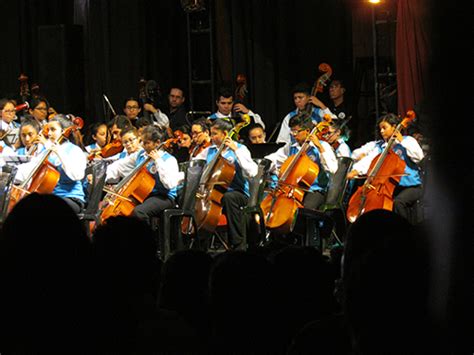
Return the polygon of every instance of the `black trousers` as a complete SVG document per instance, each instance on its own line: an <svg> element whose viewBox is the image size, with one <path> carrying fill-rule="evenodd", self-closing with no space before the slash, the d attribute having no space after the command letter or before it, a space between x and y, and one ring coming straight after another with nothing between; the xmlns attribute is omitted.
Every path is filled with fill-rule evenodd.
<svg viewBox="0 0 474 355"><path fill-rule="evenodd" d="M133 211L132 215L140 219L145 221L150 225L150 217L156 217L160 216L161 212L166 209L171 208L175 206L175 202L169 198L161 195L152 195L147 198L143 203L135 207Z"/></svg>
<svg viewBox="0 0 474 355"><path fill-rule="evenodd" d="M64 197L63 198L67 204L71 207L76 214L79 214L84 208L85 204L80 200L76 198L72 198Z"/></svg>
<svg viewBox="0 0 474 355"><path fill-rule="evenodd" d="M226 216L227 220L228 235L228 239L232 249L239 250L244 250L246 246L246 237L247 219L242 210L248 203L248 197L240 191L229 191L224 193L221 203L223 207L223 212Z"/></svg>
<svg viewBox="0 0 474 355"><path fill-rule="evenodd" d="M409 221L411 221L411 209L414 205L417 200L421 199L423 192L422 185L417 185L419 186L407 187L397 186L394 192L394 202L393 211L398 214L405 218Z"/></svg>
<svg viewBox="0 0 474 355"><path fill-rule="evenodd" d="M325 195L320 192L316 191L312 192L309 192L305 193L305 195L303 199L303 204L305 208L310 209L316 210L324 203L325 199Z"/></svg>

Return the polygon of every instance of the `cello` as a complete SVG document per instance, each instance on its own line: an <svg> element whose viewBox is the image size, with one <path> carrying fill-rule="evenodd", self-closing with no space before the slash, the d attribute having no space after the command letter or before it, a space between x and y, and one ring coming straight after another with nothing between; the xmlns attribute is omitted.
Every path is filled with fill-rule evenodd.
<svg viewBox="0 0 474 355"><path fill-rule="evenodd" d="M152 158L149 156L138 165L124 178L120 182L114 189L103 188L106 193L107 193L103 200L103 205L106 204L106 206L102 208L100 215L100 219L102 223L110 217L122 215L123 216L130 216L137 205L143 203L144 201L152 191L155 185L155 179L146 167ZM170 141L165 141L155 148L157 151L170 145Z"/></svg>
<svg viewBox="0 0 474 355"><path fill-rule="evenodd" d="M320 138L327 129L330 122L330 117L325 115L325 120L314 127L303 143L298 153L287 158L282 165L280 169L277 187L262 200L261 205L266 227L270 230L278 234L284 234L288 233L293 229L296 213L299 208L303 208L303 200L305 192L307 192L318 176L319 172L319 166L309 158L306 153L310 146L310 136L314 134Z"/></svg>
<svg viewBox="0 0 474 355"><path fill-rule="evenodd" d="M221 154L226 146L223 141L219 147L215 156L207 165L201 177L198 190L196 194L195 211L195 219L198 231L202 229L210 232L214 232L217 226L220 217L222 213L221 199L231 183L235 175L235 166L222 157ZM244 127L251 123L249 115L243 115L244 120L236 125L227 133L226 138L238 133Z"/></svg>
<svg viewBox="0 0 474 355"><path fill-rule="evenodd" d="M347 220L352 223L356 221L359 216L366 212L377 209L393 210L393 193L401 178L404 174L406 163L391 149L396 141L396 134L400 132L404 128L415 119L415 112L410 110L407 113L405 118L397 125L384 150L372 160L370 165L365 183L357 189L355 193L351 196L346 213Z"/></svg>
<svg viewBox="0 0 474 355"><path fill-rule="evenodd" d="M17 202L27 195L35 192L45 194L51 194L56 186L60 178L60 172L50 163L48 159L53 150L50 148L43 152L43 156L39 160L25 179L19 186L12 185L12 190L8 207L8 214L13 208ZM58 140L59 143L70 135L74 131L83 127L75 125L69 127L64 130L61 136ZM48 137L48 126L45 126L42 132L43 136Z"/></svg>

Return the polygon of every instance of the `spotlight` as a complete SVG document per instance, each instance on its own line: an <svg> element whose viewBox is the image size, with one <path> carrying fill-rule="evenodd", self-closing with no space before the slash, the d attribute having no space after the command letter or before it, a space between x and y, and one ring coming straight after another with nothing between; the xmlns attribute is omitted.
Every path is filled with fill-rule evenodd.
<svg viewBox="0 0 474 355"><path fill-rule="evenodd" d="M181 0L181 5L184 11L188 13L193 12L197 12L205 10L205 1L203 0Z"/></svg>
<svg viewBox="0 0 474 355"><path fill-rule="evenodd" d="M379 4L380 2L380 0L369 0L369 3L374 4Z"/></svg>

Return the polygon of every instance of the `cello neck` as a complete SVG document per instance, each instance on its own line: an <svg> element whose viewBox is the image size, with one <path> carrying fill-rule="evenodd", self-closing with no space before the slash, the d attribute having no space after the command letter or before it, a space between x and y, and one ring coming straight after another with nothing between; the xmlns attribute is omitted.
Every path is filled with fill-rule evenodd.
<svg viewBox="0 0 474 355"><path fill-rule="evenodd" d="M296 164L299 158L306 152L309 147L310 143L309 137L314 134L315 134L317 130L317 126L315 126L311 131L309 135L307 136L300 149L293 159L283 175L282 175L280 180L284 181L285 180L287 179L288 175Z"/></svg>
<svg viewBox="0 0 474 355"><path fill-rule="evenodd" d="M138 172L151 161L152 158L149 156L145 159L127 175L120 183L116 185L115 192L121 191L120 190L132 179L133 179ZM166 142L162 142L157 148L154 148L157 150L161 150L164 146Z"/></svg>
<svg viewBox="0 0 474 355"><path fill-rule="evenodd" d="M371 179L377 174L381 167L388 153L395 143L396 139L396 133L400 132L403 127L403 123L399 123L396 127L393 133L388 141L386 146L380 155L376 163L373 168L368 174L367 181L366 179L366 184L370 183Z"/></svg>

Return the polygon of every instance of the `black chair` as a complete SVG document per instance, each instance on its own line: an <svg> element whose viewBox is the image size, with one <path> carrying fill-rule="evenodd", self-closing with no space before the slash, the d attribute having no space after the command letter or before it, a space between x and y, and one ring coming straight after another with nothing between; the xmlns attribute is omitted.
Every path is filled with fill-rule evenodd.
<svg viewBox="0 0 474 355"><path fill-rule="evenodd" d="M174 251L184 249L183 236L181 232L181 222L184 217L190 217L193 222L195 199L196 192L198 188L201 175L206 162L205 160L193 160L180 165L180 169L184 172L185 176L182 190L178 198L178 202L176 208L165 209L159 219L152 222L159 225L158 229L160 250L160 256L164 262ZM193 239L188 247L193 247L194 240ZM197 227L193 224L194 231Z"/></svg>
<svg viewBox="0 0 474 355"><path fill-rule="evenodd" d="M249 179L249 198L246 206L242 209L242 213L247 214L247 246L253 246L261 244L265 241L266 235L265 223L262 209L260 207L263 197L271 161L267 159L253 159L258 165L257 175ZM227 232L227 224L219 224L216 229L211 238L210 248L215 250L215 239L217 238L226 251L231 249L226 240L225 236ZM251 233L256 230L255 234Z"/></svg>
<svg viewBox="0 0 474 355"><path fill-rule="evenodd" d="M4 165L0 174L0 225L2 225L7 217L8 207L10 199L10 195L14 178L17 170L17 166L12 166Z"/></svg>
<svg viewBox="0 0 474 355"><path fill-rule="evenodd" d="M88 197L86 206L83 211L78 214L78 216L85 228L87 234L90 238L92 233L89 223L94 222L97 227L100 223L100 217L99 204L102 198L104 185L105 185L107 163L103 160L98 160L86 170L86 174L92 174L92 181L88 188L87 195Z"/></svg>
<svg viewBox="0 0 474 355"><path fill-rule="evenodd" d="M420 174L422 182L422 196L417 200L409 208L409 212L408 221L413 225L418 225L424 222L429 216L429 204L425 196L426 186L429 181L429 171L431 167L431 157L427 154L419 164Z"/></svg>
<svg viewBox="0 0 474 355"><path fill-rule="evenodd" d="M344 225L346 222L345 215L346 195L348 184L347 174L353 166L353 159L346 157L338 157L338 169L335 174L330 175L324 204L317 210L302 208L298 209L297 214L297 218L303 221L303 237L302 244L308 246L315 246L322 252L325 247L325 242L332 236L342 247L342 242L336 231L336 222L334 217L336 212L343 215Z"/></svg>
<svg viewBox="0 0 474 355"><path fill-rule="evenodd" d="M320 210L327 215L334 219L334 225L331 232L331 237L335 239L341 247L343 243L336 230L345 231L347 227L347 220L345 216L346 208L347 210L349 180L347 179L347 175L352 168L354 161L351 157L340 157L337 159L338 163L338 169L335 174L330 176L327 194L324 204L320 208Z"/></svg>
<svg viewBox="0 0 474 355"><path fill-rule="evenodd" d="M266 240L266 232L264 216L261 207L261 203L263 199L265 190L269 176L268 177L268 172L271 165L271 161L267 159L253 159L258 165L258 171L256 176L249 180L249 192L250 196L247 205L242 211L248 216L248 231L247 233L248 245L262 245ZM256 231L255 236L250 232L257 230Z"/></svg>

